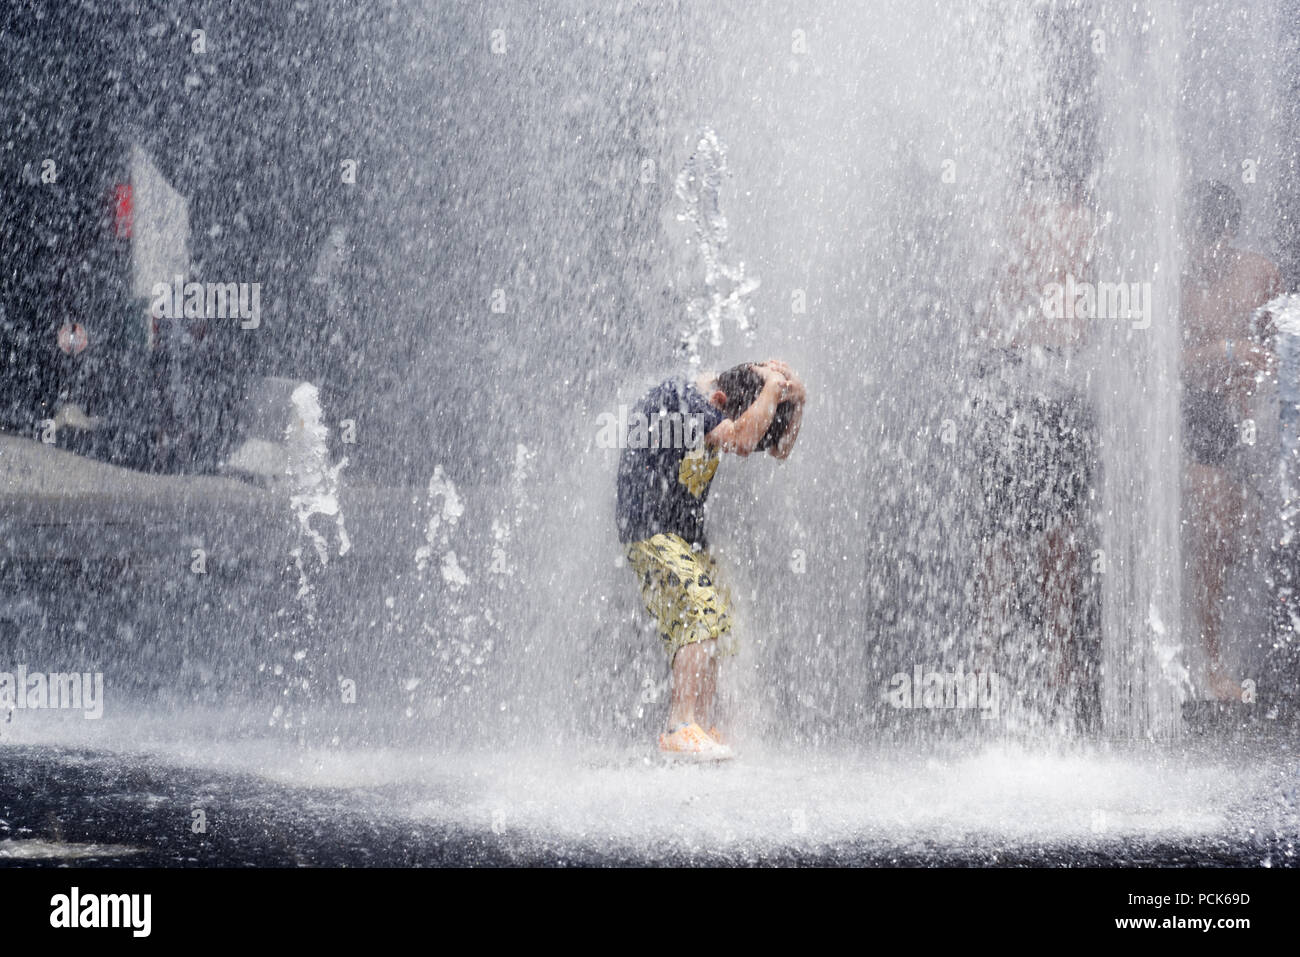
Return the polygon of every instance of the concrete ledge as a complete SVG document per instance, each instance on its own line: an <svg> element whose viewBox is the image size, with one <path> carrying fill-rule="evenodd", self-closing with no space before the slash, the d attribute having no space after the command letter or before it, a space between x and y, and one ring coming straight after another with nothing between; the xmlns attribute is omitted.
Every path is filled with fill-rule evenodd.
<svg viewBox="0 0 1300 957"><path fill-rule="evenodd" d="M234 478L204 475L163 475L142 473L87 458L22 437L0 434L0 558L72 561L106 558L176 557L191 543L242 561L282 563L288 549L299 543L300 533L285 488L268 488ZM392 553L388 532L412 520L412 503L423 499L422 491L347 484L346 477L339 496L358 557L386 564L403 558Z"/></svg>

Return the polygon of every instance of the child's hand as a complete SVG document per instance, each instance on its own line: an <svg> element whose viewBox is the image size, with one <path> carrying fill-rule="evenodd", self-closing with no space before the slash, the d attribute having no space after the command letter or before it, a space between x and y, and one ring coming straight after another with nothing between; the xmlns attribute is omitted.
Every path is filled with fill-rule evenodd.
<svg viewBox="0 0 1300 957"><path fill-rule="evenodd" d="M787 381L783 373L778 370L768 363L759 363L752 366L762 378L765 386L775 381L783 385Z"/></svg>
<svg viewBox="0 0 1300 957"><path fill-rule="evenodd" d="M781 401L788 401L803 402L805 398L805 390L803 385L789 365L780 359L771 359L760 366L773 370L781 375L786 381L783 387Z"/></svg>
<svg viewBox="0 0 1300 957"><path fill-rule="evenodd" d="M759 366L772 369L788 380L793 380L795 377L793 371L789 365L783 361L778 359L770 359L763 363Z"/></svg>

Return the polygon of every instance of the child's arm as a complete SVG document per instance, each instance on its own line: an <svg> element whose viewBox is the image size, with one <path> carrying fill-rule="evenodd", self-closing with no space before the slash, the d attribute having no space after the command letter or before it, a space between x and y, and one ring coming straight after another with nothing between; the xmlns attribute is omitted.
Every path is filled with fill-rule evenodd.
<svg viewBox="0 0 1300 957"><path fill-rule="evenodd" d="M802 382L787 363L778 359L770 359L762 364L770 367L786 378L786 382L781 401L790 401L796 404L790 421L780 439L768 452L775 458L783 461L790 455L798 435L806 397L806 392Z"/></svg>
<svg viewBox="0 0 1300 957"><path fill-rule="evenodd" d="M806 396L806 392L802 383L796 378L791 376L786 385L783 401L793 401L795 404L791 419L780 439L769 451L773 457L782 460L788 458L797 439L802 418Z"/></svg>
<svg viewBox="0 0 1300 957"><path fill-rule="evenodd" d="M746 458L755 449L766 433L785 389L786 381L782 375L774 370L761 366L755 366L766 381L757 399L736 420L726 419L705 436L706 444Z"/></svg>

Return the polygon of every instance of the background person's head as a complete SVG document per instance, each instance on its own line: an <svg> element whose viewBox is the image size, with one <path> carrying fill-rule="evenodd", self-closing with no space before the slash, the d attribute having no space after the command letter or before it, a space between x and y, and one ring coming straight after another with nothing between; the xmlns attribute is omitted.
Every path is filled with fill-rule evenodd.
<svg viewBox="0 0 1300 957"><path fill-rule="evenodd" d="M756 401L763 388L765 379L754 367L755 363L743 363L718 374L714 383L715 387L714 400L722 409L726 417L734 421ZM794 411L794 403L787 401L779 404L769 427L756 449L764 452L778 442L788 426ZM723 394L721 400L716 399L719 393Z"/></svg>
<svg viewBox="0 0 1300 957"><path fill-rule="evenodd" d="M1228 243L1237 235L1243 209L1240 200L1230 187L1219 181L1206 180L1199 183L1193 188L1188 201L1186 235L1193 246L1204 249Z"/></svg>

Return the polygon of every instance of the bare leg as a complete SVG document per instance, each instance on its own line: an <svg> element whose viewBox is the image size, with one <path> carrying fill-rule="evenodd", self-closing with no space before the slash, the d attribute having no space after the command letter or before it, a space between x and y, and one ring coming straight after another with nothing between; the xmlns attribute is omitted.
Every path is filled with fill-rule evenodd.
<svg viewBox="0 0 1300 957"><path fill-rule="evenodd" d="M1075 649L1072 644L1078 575L1075 566L1077 558L1071 540L1074 525L1066 523L1047 531L1045 538L1042 565L1042 580L1047 647L1049 662L1055 673L1055 683L1058 696L1067 691L1072 683L1074 669L1073 660Z"/></svg>
<svg viewBox="0 0 1300 957"><path fill-rule="evenodd" d="M1010 616L1011 594L1013 589L1012 564L1009 547L1004 540L985 545L976 582L980 620L979 626L980 640L984 645L983 652L993 658L998 652L1002 630Z"/></svg>
<svg viewBox="0 0 1300 957"><path fill-rule="evenodd" d="M697 703L697 712L699 716L701 726L706 730L717 724L716 703L716 696L719 665L719 657L715 652L710 655L703 679L700 693ZM717 644L714 640L709 644Z"/></svg>
<svg viewBox="0 0 1300 957"><path fill-rule="evenodd" d="M1196 598L1197 619L1207 660L1207 680L1211 694L1219 700L1239 700L1240 684L1224 670L1221 658L1221 641L1223 625L1222 604L1228 570L1235 560L1244 514L1244 501L1225 470L1211 465L1193 464L1188 467L1186 491L1190 521L1191 568Z"/></svg>
<svg viewBox="0 0 1300 957"><path fill-rule="evenodd" d="M711 714L716 683L716 640L710 639L685 645L677 651L672 664L672 695L668 726L668 731L684 723L697 723L697 715L707 718Z"/></svg>

